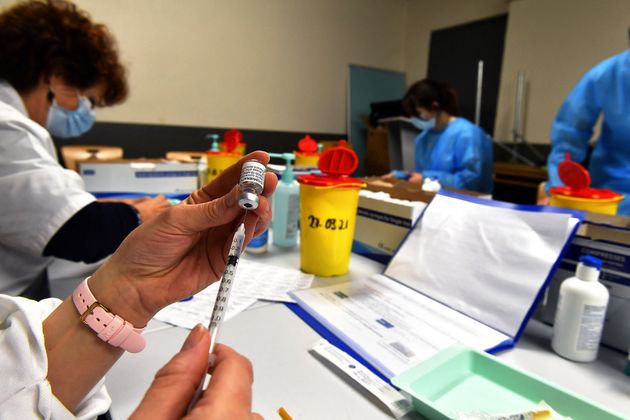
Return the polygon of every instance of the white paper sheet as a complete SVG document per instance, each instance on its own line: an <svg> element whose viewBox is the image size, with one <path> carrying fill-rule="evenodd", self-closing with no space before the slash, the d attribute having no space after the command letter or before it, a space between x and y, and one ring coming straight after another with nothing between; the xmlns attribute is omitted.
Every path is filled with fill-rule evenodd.
<svg viewBox="0 0 630 420"><path fill-rule="evenodd" d="M510 338L419 293L382 275L376 275L358 281L299 291L292 293L300 305L387 377L392 377L452 344L459 342L484 351Z"/></svg>
<svg viewBox="0 0 630 420"><path fill-rule="evenodd" d="M389 265L384 274L448 306L511 336L515 336L568 238L578 221L567 213L549 213L526 211L483 205L447 196L436 195L420 221Z"/></svg>
<svg viewBox="0 0 630 420"><path fill-rule="evenodd" d="M287 293L291 291L310 287L314 276L292 269L241 259L238 266L235 280L231 293L227 313L224 320L228 320L250 307L259 300L283 302L294 302ZM175 303L159 311L154 318L158 320L182 327L191 329L199 323L207 326L209 321L219 287L218 281L197 294L190 300Z"/></svg>
<svg viewBox="0 0 630 420"><path fill-rule="evenodd" d="M200 323L205 326L208 325L217 295L219 283L217 282L198 293L191 299L175 303L164 308L155 315L154 319L181 327L191 329ZM227 311L224 320L229 320L256 302L256 298L242 295L237 292L236 281L231 293Z"/></svg>
<svg viewBox="0 0 630 420"><path fill-rule="evenodd" d="M258 299L279 302L294 302L287 292L308 288L310 287L314 278L313 274L308 274L304 273L299 270L266 264L244 259L241 259L239 265L237 273L237 279L239 282L239 292ZM240 281L241 278L245 280Z"/></svg>

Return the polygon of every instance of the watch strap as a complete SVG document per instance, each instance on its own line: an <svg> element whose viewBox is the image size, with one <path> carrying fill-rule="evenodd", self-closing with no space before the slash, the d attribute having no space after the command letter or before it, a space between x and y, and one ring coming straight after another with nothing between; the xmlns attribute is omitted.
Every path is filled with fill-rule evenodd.
<svg viewBox="0 0 630 420"><path fill-rule="evenodd" d="M115 347L120 347L129 352L136 353L144 349L146 344L145 340L141 335L142 329L137 329L130 323L119 316L114 314L106 307L96 300L88 286L89 276L75 289L72 295L73 302L79 313L81 321L95 331L100 339Z"/></svg>

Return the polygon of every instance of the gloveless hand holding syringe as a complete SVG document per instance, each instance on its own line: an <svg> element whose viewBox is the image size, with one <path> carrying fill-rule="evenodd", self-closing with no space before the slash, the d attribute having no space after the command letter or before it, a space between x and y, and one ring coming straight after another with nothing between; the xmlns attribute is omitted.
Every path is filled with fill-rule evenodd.
<svg viewBox="0 0 630 420"><path fill-rule="evenodd" d="M219 288L208 327L210 342L208 362L208 368L212 367L215 360L214 349L216 345L219 329L227 311L229 298L235 277L238 263L242 250L245 237L245 220L248 210L255 210L258 206L258 196L262 191L264 186L265 168L260 162L254 160L244 162L239 183L241 191L238 205L245 209L245 214L241 223L234 234L229 250L225 269L221 278ZM204 374L188 407L189 412L195 405L204 389L205 382L208 375Z"/></svg>
<svg viewBox="0 0 630 420"><path fill-rule="evenodd" d="M210 343L208 359L208 368L212 367L215 359L214 350L216 344L219 327L227 311L228 302L233 283L245 236L245 232L244 223L241 223L234 235L228 255L228 260L221 279L219 288L208 327L210 338ZM197 401L204 389L204 386L207 375L204 375L201 380L189 405L188 410L189 412Z"/></svg>

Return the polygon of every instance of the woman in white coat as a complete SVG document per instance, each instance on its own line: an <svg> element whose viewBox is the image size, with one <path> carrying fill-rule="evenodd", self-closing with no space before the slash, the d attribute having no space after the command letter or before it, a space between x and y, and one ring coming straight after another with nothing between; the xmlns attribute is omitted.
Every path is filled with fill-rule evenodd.
<svg viewBox="0 0 630 420"><path fill-rule="evenodd" d="M127 97L127 85L125 71L119 60L114 40L105 26L93 23L87 15L70 2L35 0L18 4L0 13L0 162L0 293L16 295L21 293L41 275L54 257L76 261L95 262L112 253L130 231L169 206L167 200L160 197L136 203L122 202L99 202L85 190L82 179L75 172L64 169L58 162L51 134L62 137L75 137L90 129L94 121L94 108L118 104Z"/></svg>
<svg viewBox="0 0 630 420"><path fill-rule="evenodd" d="M156 312L167 305L198 292L217 280L224 269L232 235L243 219L243 212L238 205L238 183L242 164L245 160L256 159L266 164L270 158L263 152L253 152L180 204L166 210L132 232L113 255L64 302L52 298L37 302L19 297L0 296L0 378L0 413L8 418L25 418L34 414L39 418L92 418L108 409L110 401L101 381L106 372L126 350L133 352L143 351L144 341L136 327L144 327ZM137 418L182 418L199 381L206 370L209 342L207 330L199 325L191 333L179 354L158 373L155 380L135 414ZM211 385L192 412L192 418L241 419L260 418L251 413L251 394L252 372L248 361L227 347L218 346ZM271 219L268 197L275 189L277 178L268 172L258 209L248 212L245 220L246 242L266 230Z"/></svg>

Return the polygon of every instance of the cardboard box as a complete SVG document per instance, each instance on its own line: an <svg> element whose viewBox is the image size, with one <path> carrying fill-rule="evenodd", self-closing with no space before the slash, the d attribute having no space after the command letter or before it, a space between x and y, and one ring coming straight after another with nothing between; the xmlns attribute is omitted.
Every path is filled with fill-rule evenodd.
<svg viewBox="0 0 630 420"><path fill-rule="evenodd" d="M580 227L552 280L546 293L545 298L538 309L535 317L551 325L554 321L560 286L564 279L573 276L580 256L588 254L600 258L603 263L600 279L610 292L610 298L602 338L602 343L627 353L630 343L630 218L626 217L587 213L584 223Z"/></svg>
<svg viewBox="0 0 630 420"><path fill-rule="evenodd" d="M384 181L377 177L364 179L367 185L365 189L374 192L387 192L391 198L401 200L408 200L409 203L391 201L360 195L352 251L369 258L384 263L388 263L402 241L416 221L424 208L434 197L435 193L423 191L419 184L405 181ZM490 197L483 194L459 190L454 191L471 195Z"/></svg>
<svg viewBox="0 0 630 420"><path fill-rule="evenodd" d="M367 148L364 163L364 170L366 175L371 176L377 176L386 174L390 172L390 160L388 146L388 133L386 129L379 127L369 127L367 131Z"/></svg>
<svg viewBox="0 0 630 420"><path fill-rule="evenodd" d="M79 164L79 172L85 183L87 191L95 194L104 193L129 193L178 195L189 194L197 188L198 182L198 168L196 163L185 163L157 160L140 160L122 159L120 160L96 161L84 161Z"/></svg>

